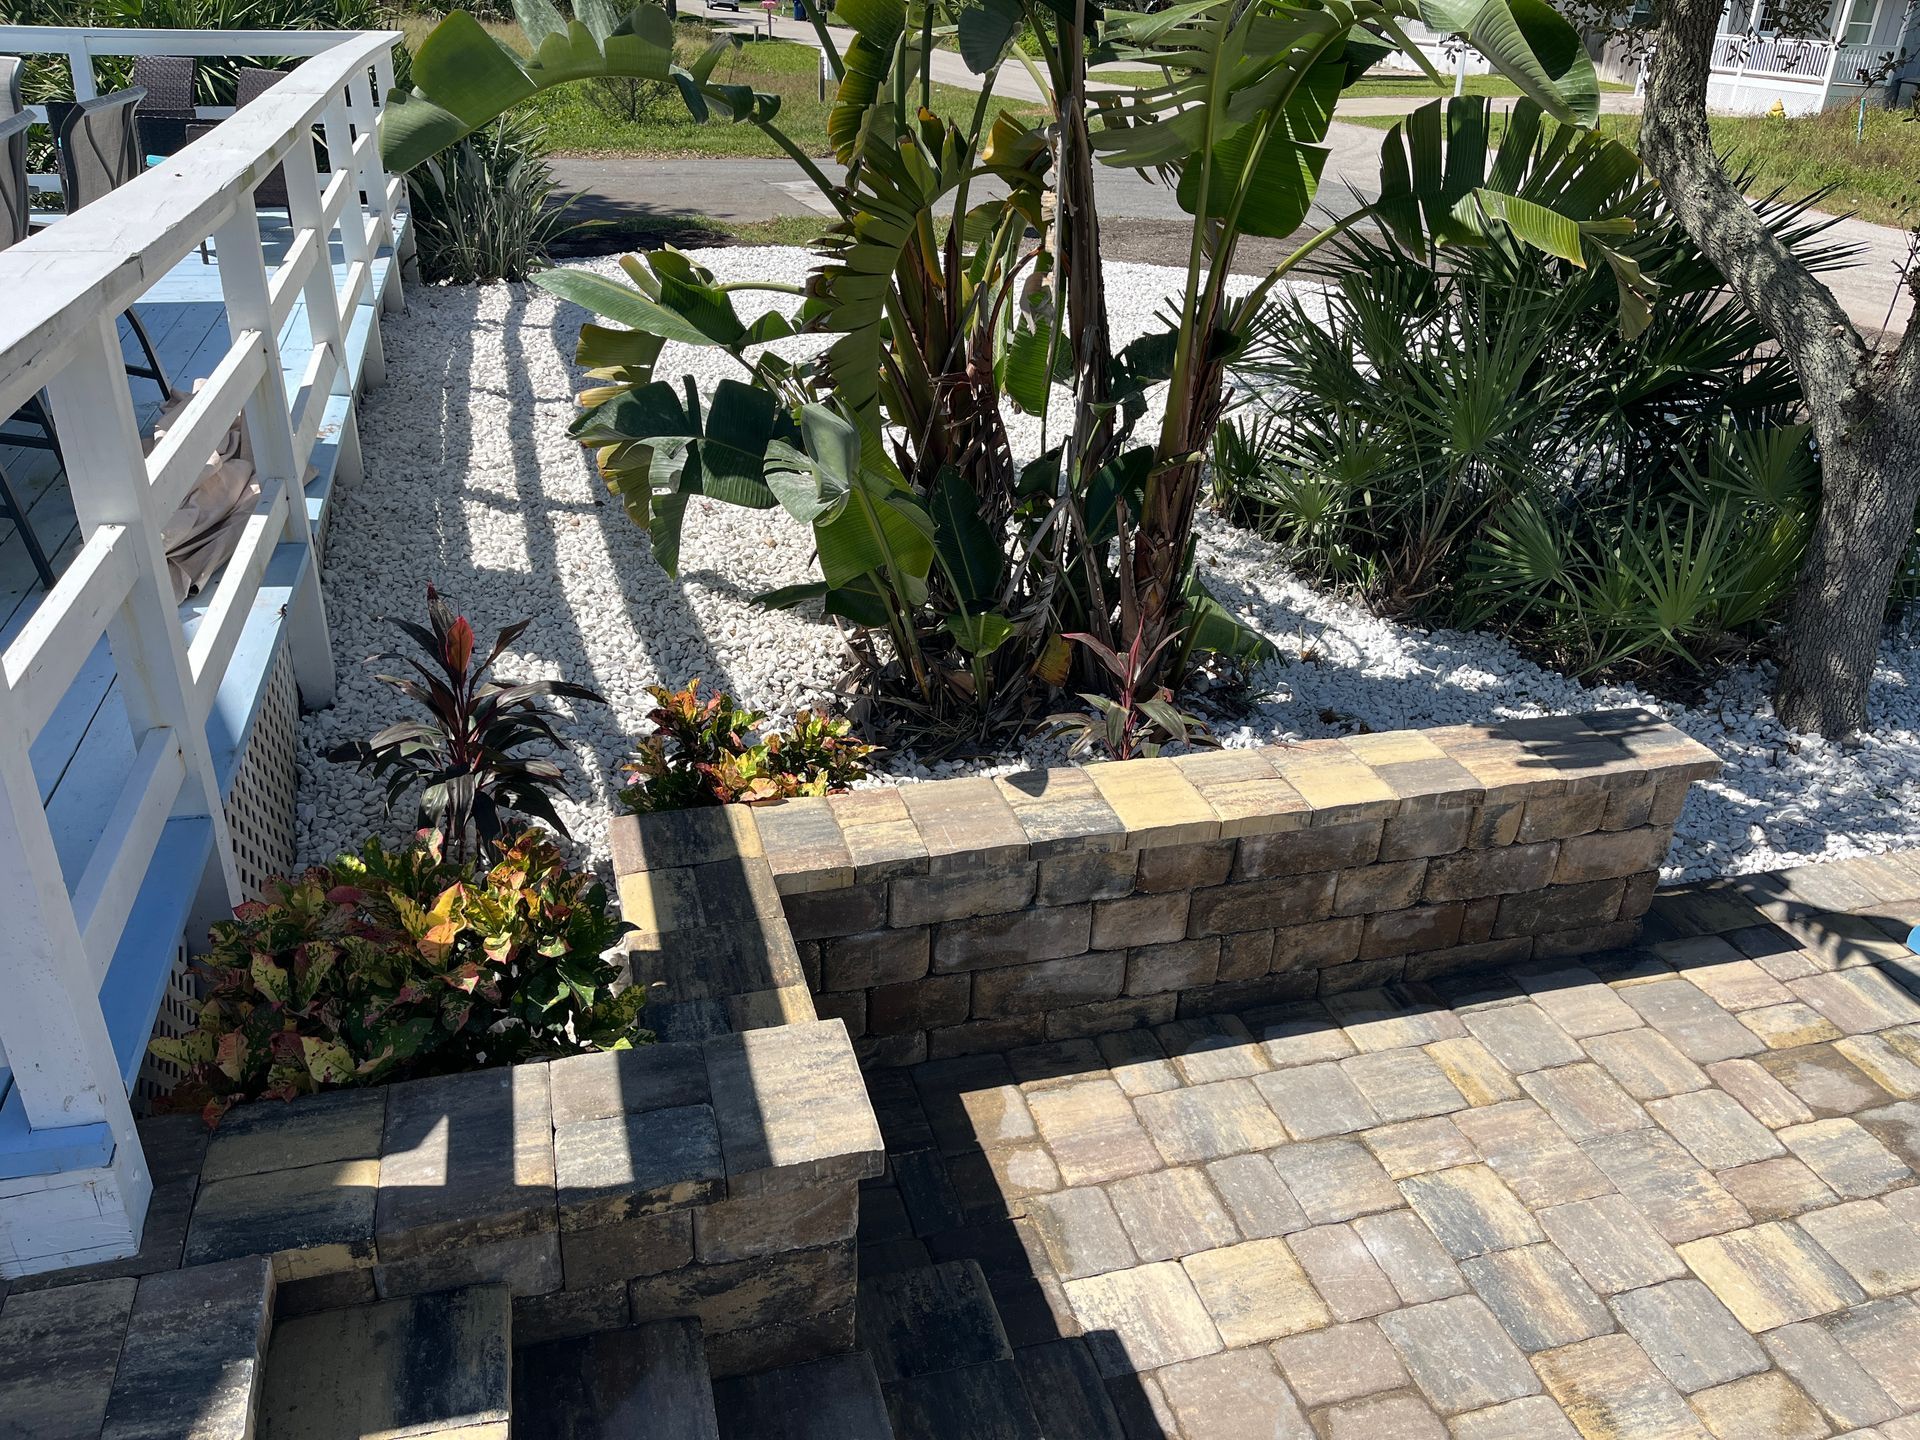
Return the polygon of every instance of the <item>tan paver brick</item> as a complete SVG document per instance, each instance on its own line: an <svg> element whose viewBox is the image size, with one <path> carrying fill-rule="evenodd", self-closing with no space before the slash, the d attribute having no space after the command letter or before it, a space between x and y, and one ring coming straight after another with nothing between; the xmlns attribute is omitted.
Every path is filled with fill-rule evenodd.
<svg viewBox="0 0 1920 1440"><path fill-rule="evenodd" d="M1707 1440L1710 1435L1683 1399L1628 1335L1609 1335L1537 1356L1534 1362L1548 1390L1587 1440Z"/></svg>
<svg viewBox="0 0 1920 1440"><path fill-rule="evenodd" d="M1137 1254L1146 1262L1179 1258L1198 1251L1234 1244L1241 1236L1201 1169L1188 1167L1160 1170L1119 1180L1109 1187L1108 1194Z"/></svg>
<svg viewBox="0 0 1920 1440"><path fill-rule="evenodd" d="M1876 1084L1893 1095L1908 1099L1920 1094L1920 1064L1916 1064L1912 1052L1892 1042L1888 1033L1846 1036L1834 1041L1834 1048L1849 1060Z"/></svg>
<svg viewBox="0 0 1920 1440"><path fill-rule="evenodd" d="M1152 759L1120 765L1092 766L1086 769L1106 803L1128 829L1128 849L1138 849L1211 840L1221 835L1221 823L1217 814L1171 759Z"/></svg>
<svg viewBox="0 0 1920 1440"><path fill-rule="evenodd" d="M1380 1126L1363 1132L1359 1137L1394 1180L1474 1162L1483 1157L1455 1122L1443 1115Z"/></svg>
<svg viewBox="0 0 1920 1440"><path fill-rule="evenodd" d="M1785 1150L1772 1133L1731 1097L1720 1090L1705 1090L1647 1102L1647 1111L1703 1165L1716 1172L1785 1155Z"/></svg>
<svg viewBox="0 0 1920 1440"><path fill-rule="evenodd" d="M1857 1307L1827 1322L1830 1332L1899 1407L1909 1411L1920 1408L1920 1312L1909 1298L1878 1301Z"/></svg>
<svg viewBox="0 0 1920 1440"><path fill-rule="evenodd" d="M1447 1429L1425 1402L1413 1392L1378 1395L1332 1407L1323 1415L1322 1424L1328 1440L1446 1440Z"/></svg>
<svg viewBox="0 0 1920 1440"><path fill-rule="evenodd" d="M1065 1281L1134 1267L1139 1262L1107 1194L1096 1186L1076 1187L1035 1198L1027 1205L1027 1215L1056 1274Z"/></svg>
<svg viewBox="0 0 1920 1440"><path fill-rule="evenodd" d="M1217 1080L1246 1077L1263 1073L1269 1068L1263 1048L1236 1016L1212 1016L1173 1022L1159 1027L1155 1032L1179 1075L1187 1085L1198 1085Z"/></svg>
<svg viewBox="0 0 1920 1440"><path fill-rule="evenodd" d="M1297 1232L1286 1240L1335 1320L1352 1321L1388 1312L1401 1306L1401 1297L1354 1228L1345 1224L1334 1224Z"/></svg>
<svg viewBox="0 0 1920 1440"><path fill-rule="evenodd" d="M1271 1349L1287 1382L1303 1405L1310 1410L1406 1386L1410 1381L1398 1355L1374 1323L1361 1321L1275 1340Z"/></svg>
<svg viewBox="0 0 1920 1440"><path fill-rule="evenodd" d="M1469 1165L1400 1181L1400 1189L1415 1212L1426 1222L1445 1249L1456 1259L1466 1259L1496 1250L1534 1243L1544 1238L1531 1214L1487 1165Z"/></svg>
<svg viewBox="0 0 1920 1440"><path fill-rule="evenodd" d="M1464 1022L1468 1030L1483 1043L1502 1066L1516 1075L1553 1066L1565 1065L1586 1059L1579 1046L1534 1003L1498 1006L1465 1016Z"/></svg>
<svg viewBox="0 0 1920 1440"><path fill-rule="evenodd" d="M1419 1304L1464 1293L1468 1287L1463 1275L1423 1222L1410 1211L1400 1210L1356 1218L1351 1225L1405 1304Z"/></svg>
<svg viewBox="0 0 1920 1440"><path fill-rule="evenodd" d="M1503 1068L1480 1041L1469 1036L1440 1040L1425 1046L1425 1050L1472 1106L1478 1107L1521 1098L1524 1094L1516 1078Z"/></svg>
<svg viewBox="0 0 1920 1440"><path fill-rule="evenodd" d="M1163 1162L1147 1133L1141 1126L1127 1097L1111 1079L1096 1078L1039 1091L1027 1100L1041 1136L1058 1164L1063 1181L1069 1185L1096 1184L1157 1168Z"/></svg>
<svg viewBox="0 0 1920 1440"><path fill-rule="evenodd" d="M1169 1261L1064 1282L1065 1292L1101 1372L1108 1377L1151 1370L1222 1350L1221 1336L1180 1263Z"/></svg>
<svg viewBox="0 0 1920 1440"><path fill-rule="evenodd" d="M1461 1271L1520 1349L1531 1352L1563 1346L1614 1330L1613 1316L1552 1244L1541 1244L1502 1251L1462 1262Z"/></svg>
<svg viewBox="0 0 1920 1440"><path fill-rule="evenodd" d="M1920 1288L1920 1233L1878 1200L1861 1200L1803 1213L1798 1218L1797 1224L1873 1298L1883 1298Z"/></svg>
<svg viewBox="0 0 1920 1440"><path fill-rule="evenodd" d="M1463 1296L1395 1311L1379 1321L1420 1390L1444 1414L1478 1410L1540 1391L1539 1378L1484 1304L1475 1297Z"/></svg>
<svg viewBox="0 0 1920 1440"><path fill-rule="evenodd" d="M1224 1343L1231 1347L1258 1343L1328 1325L1331 1316L1284 1239L1255 1240L1187 1256L1181 1264Z"/></svg>
<svg viewBox="0 0 1920 1440"><path fill-rule="evenodd" d="M1280 1068L1337 1060L1356 1053L1354 1045L1325 1008L1316 1003L1285 1008L1262 1016L1258 1021L1248 1016L1249 1031L1261 1042L1264 1055L1272 1066Z"/></svg>
<svg viewBox="0 0 1920 1440"><path fill-rule="evenodd" d="M1287 1144L1269 1153L1271 1163L1311 1221L1318 1223L1341 1221L1358 1215L1398 1208L1405 1203L1400 1192L1374 1157L1359 1143L1347 1138Z"/></svg>
<svg viewBox="0 0 1920 1440"><path fill-rule="evenodd" d="M1758 1063L1804 1103L1816 1118L1833 1118L1883 1104L1894 1098L1829 1043L1773 1052L1758 1057Z"/></svg>
<svg viewBox="0 0 1920 1440"><path fill-rule="evenodd" d="M1645 1022L1590 970L1573 966L1560 969L1522 973L1520 978L1536 1003L1562 1030L1576 1039L1638 1027Z"/></svg>
<svg viewBox="0 0 1920 1440"><path fill-rule="evenodd" d="M1837 1426L1848 1429L1874 1425L1897 1417L1902 1409L1849 1352L1819 1322L1804 1322L1776 1329L1761 1337L1765 1347L1779 1369L1796 1382Z"/></svg>
<svg viewBox="0 0 1920 1440"><path fill-rule="evenodd" d="M1449 1008L1437 1002L1399 996L1377 989L1351 991L1326 997L1323 1003L1358 1051L1373 1051L1428 1044L1464 1036L1467 1032L1459 1017Z"/></svg>
<svg viewBox="0 0 1920 1440"><path fill-rule="evenodd" d="M1647 1028L1592 1037L1584 1043L1587 1050L1629 1094L1640 1100L1660 1098L1706 1087L1710 1082L1705 1072L1663 1036Z"/></svg>
<svg viewBox="0 0 1920 1440"><path fill-rule="evenodd" d="M1913 1179L1913 1172L1857 1122L1846 1118L1834 1118L1784 1128L1777 1133L1788 1148L1831 1188L1844 1198L1859 1198L1880 1194Z"/></svg>
<svg viewBox="0 0 1920 1440"><path fill-rule="evenodd" d="M1787 1219L1809 1210L1833 1204L1839 1198L1802 1162L1790 1155L1724 1171L1718 1177L1723 1185L1748 1211L1756 1221Z"/></svg>
<svg viewBox="0 0 1920 1440"><path fill-rule="evenodd" d="M1858 1285L1802 1232L1785 1222L1769 1223L1677 1246L1683 1259L1748 1329L1757 1332L1834 1312L1867 1298Z"/></svg>
<svg viewBox="0 0 1920 1440"><path fill-rule="evenodd" d="M1775 1372L1754 1376L1692 1395L1690 1403L1717 1440L1750 1440L1764 1436L1768 1440L1816 1440L1833 1433L1809 1399L1783 1375Z"/></svg>
<svg viewBox="0 0 1920 1440"><path fill-rule="evenodd" d="M1841 1039L1843 1032L1810 1007L1797 1001L1744 1011L1737 1018L1771 1049L1789 1049Z"/></svg>
<svg viewBox="0 0 1920 1440"><path fill-rule="evenodd" d="M1178 1089L1182 1082L1156 1036L1150 1030L1136 1029L1097 1036L1094 1042L1109 1070L1109 1075L1131 1098Z"/></svg>
<svg viewBox="0 0 1920 1440"><path fill-rule="evenodd" d="M1637 1130L1600 1138L1585 1145L1588 1154L1624 1195L1634 1202L1667 1240L1676 1243L1739 1228L1751 1218L1735 1199L1671 1137L1658 1130Z"/></svg>
<svg viewBox="0 0 1920 1440"><path fill-rule="evenodd" d="M1277 1237L1309 1226L1310 1221L1266 1155L1245 1154L1214 1161L1206 1166L1208 1177L1228 1208L1241 1233L1249 1239Z"/></svg>
<svg viewBox="0 0 1920 1440"><path fill-rule="evenodd" d="M1242 1348L1166 1366L1153 1377L1184 1434L1203 1434L1222 1440L1314 1440L1312 1428L1269 1358L1262 1350Z"/></svg>
<svg viewBox="0 0 1920 1440"><path fill-rule="evenodd" d="M1682 1391L1692 1392L1766 1370L1770 1362L1765 1352L1705 1284L1690 1277L1617 1295L1612 1304L1626 1330L1667 1377Z"/></svg>
<svg viewBox="0 0 1920 1440"><path fill-rule="evenodd" d="M1602 1295L1611 1295L1677 1278L1686 1273L1685 1263L1631 1202L1616 1193L1541 1209L1537 1218L1548 1236L1592 1287Z"/></svg>
<svg viewBox="0 0 1920 1440"><path fill-rule="evenodd" d="M1614 1186L1538 1105L1526 1099L1469 1111L1455 1118L1454 1123L1524 1204L1536 1207L1608 1193Z"/></svg>
<svg viewBox="0 0 1920 1440"><path fill-rule="evenodd" d="M1707 1072L1713 1084L1731 1096L1765 1125L1772 1129L1808 1122L1815 1118L1812 1110L1768 1070L1750 1059L1736 1059L1714 1064Z"/></svg>
<svg viewBox="0 0 1920 1440"><path fill-rule="evenodd" d="M1328 1063L1266 1073L1256 1077L1253 1082L1293 1138L1316 1139L1367 1129L1382 1120L1340 1064Z"/></svg>
<svg viewBox="0 0 1920 1440"><path fill-rule="evenodd" d="M1232 1079L1140 1096L1134 1101L1137 1114L1168 1164L1187 1164L1255 1150L1264 1150L1286 1142L1285 1129L1250 1081L1243 1079Z"/></svg>
<svg viewBox="0 0 1920 1440"><path fill-rule="evenodd" d="M1355 1056L1341 1062L1341 1069L1360 1091L1381 1121L1390 1122L1443 1115L1466 1108L1468 1103L1437 1063L1421 1050L1411 1048Z"/></svg>
<svg viewBox="0 0 1920 1440"><path fill-rule="evenodd" d="M1580 1440L1580 1436L1554 1401L1548 1396L1532 1396L1454 1418L1451 1423L1451 1433L1455 1440Z"/></svg>
<svg viewBox="0 0 1920 1440"><path fill-rule="evenodd" d="M1598 1065L1584 1061L1552 1069L1540 1070L1520 1077L1522 1086L1572 1140L1581 1141L1650 1125L1649 1114Z"/></svg>

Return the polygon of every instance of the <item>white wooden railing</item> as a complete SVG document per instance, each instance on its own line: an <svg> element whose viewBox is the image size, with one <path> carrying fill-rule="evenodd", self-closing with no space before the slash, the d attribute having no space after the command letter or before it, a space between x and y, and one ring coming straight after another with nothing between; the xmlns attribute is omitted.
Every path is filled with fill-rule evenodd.
<svg viewBox="0 0 1920 1440"><path fill-rule="evenodd" d="M372 298L375 257L393 240L404 183L384 173L375 136L378 105L391 86L393 32L186 32L0 28L0 52L69 55L78 96L92 94L91 57L109 53L312 55L269 92L137 179L0 255L0 417L42 390L50 401L84 546L0 658L0 1055L31 1134L106 1127L113 1178L136 1248L148 1183L98 992L169 820L201 818L214 834L210 891L231 904L242 898L207 730L208 714L276 549L308 548L284 623L295 678L307 706L330 703L335 680L304 482L328 397L349 387L348 331L362 302L398 304L398 273ZM28 752L103 633L108 638L138 758L78 877L64 873ZM117 317L211 236L232 343L162 441L146 454L122 354ZM171 589L160 527L198 479L207 456L239 415L244 415L262 497L188 641ZM126 1242L96 1220L65 1233L57 1205L37 1216L48 1254L23 1257L0 1191L1 1275L99 1257ZM278 166L285 172L293 242L277 265L268 268L252 189ZM290 390L278 339L300 297L311 333L311 361ZM379 356L377 305L365 363L372 380ZM330 253L336 234L347 269L338 284ZM324 136L326 161L316 159L315 128ZM82 1176L94 1204L100 1180Z"/></svg>
<svg viewBox="0 0 1920 1440"><path fill-rule="evenodd" d="M1711 60L1712 69L1721 71L1815 80L1825 79L1833 49L1831 42L1825 40L1738 33L1716 34Z"/></svg>

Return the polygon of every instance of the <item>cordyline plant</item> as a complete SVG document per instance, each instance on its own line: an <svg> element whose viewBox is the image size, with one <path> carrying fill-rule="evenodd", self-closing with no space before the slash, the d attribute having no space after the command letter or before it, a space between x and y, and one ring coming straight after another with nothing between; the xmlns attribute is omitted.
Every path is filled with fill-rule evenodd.
<svg viewBox="0 0 1920 1440"><path fill-rule="evenodd" d="M551 796L565 794L565 776L552 760L518 753L527 745L540 742L567 749L553 726L554 712L537 702L553 695L606 703L594 690L565 681L516 682L488 677L497 659L532 623L526 619L504 627L477 666L474 628L429 585L427 626L400 619L394 623L424 651L428 663L393 651L370 657L369 664L404 659L419 678L383 674L377 677L428 711L428 719L395 723L367 740L344 743L326 752L329 760L352 764L384 784L388 812L417 784L419 827L442 835L455 860L467 859L470 831L486 853L495 850L504 831L506 812L538 817L564 835L569 833L554 807Z"/></svg>
<svg viewBox="0 0 1920 1440"><path fill-rule="evenodd" d="M591 1049L623 1048L645 1037L637 1025L644 989L613 989L621 967L603 956L631 927L612 914L604 888L590 871L570 871L550 836L533 829L505 839L494 864L478 873L425 840L391 852L372 839L358 852L279 884L272 899L239 906L232 921L213 926L211 952L198 963L208 983L193 1032L152 1042L152 1053L187 1072L169 1100L176 1108L199 1109L210 1124L239 1100L295 1096Z"/></svg>
<svg viewBox="0 0 1920 1440"><path fill-rule="evenodd" d="M726 692L701 700L697 678L677 692L658 685L647 687L656 704L647 717L654 727L626 767L627 787L620 792L620 800L636 813L736 803L759 803L805 795L816 796L845 790L867 773L867 761L876 748L852 738L850 722L805 709L797 713L791 730L755 735L764 716L737 706Z"/></svg>
<svg viewBox="0 0 1920 1440"><path fill-rule="evenodd" d="M694 115L756 125L786 148L840 218L814 246L817 260L805 287L723 283L671 248L623 259L624 281L560 270L537 282L620 326L583 325L577 357L591 378L573 428L671 572L688 503L696 494L759 509L781 505L814 531L820 578L761 598L774 606L813 602L854 628L866 695L918 737L990 737L1041 718L1047 693L1078 671L1088 687L1111 685L1070 632L1143 657L1142 687L1177 686L1202 651L1252 658L1264 648L1199 587L1192 559L1203 464L1231 395L1228 376L1272 287L1329 237L1369 219L1421 245L1480 246L1498 234L1580 264L1612 266L1625 330L1645 324L1649 283L1611 242L1632 227L1625 204L1641 182L1633 153L1589 129L1599 110L1595 72L1573 28L1540 0L1193 0L1149 14L1102 12L1089 0L841 0L835 18L852 29L843 53L814 15L838 88L827 127L845 178L833 181L779 132L776 97L708 83L717 46L692 67L673 67L665 13L645 4L608 29L590 12L563 28L544 0L519 0L535 58L522 61L458 13L429 36L413 66L417 88L388 107L385 147L397 166L582 66L651 66L676 83ZM1242 236L1290 237L1308 218L1324 162L1326 133L1340 92L1390 51L1421 57L1402 27L1415 19L1478 48L1523 92L1496 150L1484 99L1425 106L1384 137L1380 198L1313 236L1242 296L1227 281ZM1116 351L1108 335L1094 176L1100 163L1158 176L1192 220L1185 277L1160 329ZM929 55L950 34L981 83L977 104L957 121L934 114ZM708 391L654 374L665 341L720 349L742 369ZM1046 119L988 118L995 73L1010 51L1050 96ZM1159 84L1089 94L1087 64L1111 60L1158 70ZM1040 454L1016 457L1002 417L1006 400L1042 419ZM833 337L818 359L798 363L766 347L803 331ZM800 296L798 310L741 315L735 300L751 291Z"/></svg>

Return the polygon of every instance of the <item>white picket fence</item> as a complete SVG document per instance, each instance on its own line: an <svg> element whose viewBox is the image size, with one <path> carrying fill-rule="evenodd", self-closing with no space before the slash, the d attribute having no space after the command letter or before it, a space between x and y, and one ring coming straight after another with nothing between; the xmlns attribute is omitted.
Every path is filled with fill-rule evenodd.
<svg viewBox="0 0 1920 1440"><path fill-rule="evenodd" d="M0 1063L11 1069L11 1130L0 1124L0 1277L135 1251L150 1185L103 1009L100 986L170 820L201 819L214 836L210 892L232 904L243 899L207 734L208 713L277 548L313 545L304 481L328 399L350 386L346 336L404 200L404 182L385 174L377 148L377 109L392 83L393 32L200 32L0 27L0 52L67 55L77 97L92 95L94 55L310 55L272 90L121 189L0 254L0 416L43 390L51 404L84 546L0 659ZM64 873L28 752L102 635L107 635L138 757L78 877ZM160 443L146 453L122 356L117 317L211 236L232 343ZM160 527L199 478L206 458L239 415L244 415L263 496L189 641L173 599ZM287 647L304 704L329 704L335 683L317 558L310 553L284 619ZM278 166L284 171L293 241L278 265L268 268L252 190ZM311 360L295 385L284 375L278 337L301 297L312 334ZM379 366L377 309L364 368ZM329 253L336 238L347 265L339 285ZM397 267L378 300L398 305Z"/></svg>

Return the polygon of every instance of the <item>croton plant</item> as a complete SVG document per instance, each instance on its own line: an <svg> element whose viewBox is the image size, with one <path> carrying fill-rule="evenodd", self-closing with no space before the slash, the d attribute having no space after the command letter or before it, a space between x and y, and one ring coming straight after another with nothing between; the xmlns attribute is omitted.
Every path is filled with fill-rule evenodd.
<svg viewBox="0 0 1920 1440"><path fill-rule="evenodd" d="M273 899L241 905L232 921L214 926L211 952L199 963L208 983L195 1030L178 1039L155 1039L151 1053L187 1072L170 1099L177 1108L202 1110L210 1125L239 1100L295 1096L593 1049L623 1048L646 1036L638 1025L644 990L615 988L621 966L604 956L631 927L614 915L604 887L591 873L569 869L552 837L535 828L504 840L491 867L478 871L452 860L430 839L391 850L370 839L359 852L279 883Z"/></svg>

